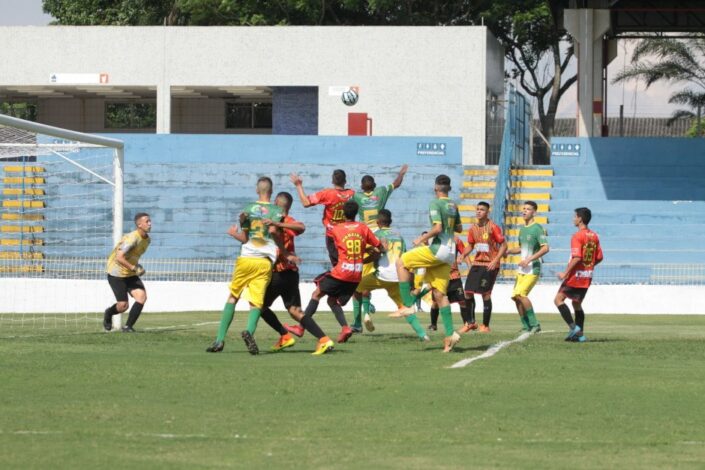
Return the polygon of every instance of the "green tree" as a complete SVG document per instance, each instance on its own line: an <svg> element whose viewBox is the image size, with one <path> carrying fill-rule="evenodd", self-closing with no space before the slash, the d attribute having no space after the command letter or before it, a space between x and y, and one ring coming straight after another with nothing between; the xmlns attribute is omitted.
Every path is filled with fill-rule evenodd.
<svg viewBox="0 0 705 470"><path fill-rule="evenodd" d="M638 42L631 58L631 65L615 76L613 83L635 80L643 80L647 88L657 81L686 84L687 88L674 92L669 98L669 103L685 105L688 109L679 109L673 112L668 123L672 124L675 120L686 118L696 120L688 135L698 135L697 130L701 129L700 136L703 132L700 121L701 115L705 110L705 35L686 39L668 38L647 38Z"/></svg>
<svg viewBox="0 0 705 470"><path fill-rule="evenodd" d="M56 24L91 25L160 25L385 25L450 26L486 24L505 48L506 58L512 63L511 76L518 79L523 89L537 101L538 116L545 137L552 136L558 103L567 90L577 79L576 75L566 76L566 70L573 55L573 48L567 42L571 39L562 27L560 0L274 0L74 0L70 2L59 0L44 0L44 10L56 18Z"/></svg>

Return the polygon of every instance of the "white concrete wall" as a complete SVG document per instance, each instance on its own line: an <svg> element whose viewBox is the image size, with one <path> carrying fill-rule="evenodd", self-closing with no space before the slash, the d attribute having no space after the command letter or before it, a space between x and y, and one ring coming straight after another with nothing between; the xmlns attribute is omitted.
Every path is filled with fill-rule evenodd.
<svg viewBox="0 0 705 470"><path fill-rule="evenodd" d="M0 313L26 313L101 312L115 300L106 281L44 280L40 279L2 279L0 293ZM705 298L702 294L702 286L611 285L597 285L591 287L584 303L587 314L705 314ZM150 282L146 277L145 282L148 294L145 312L192 311L219 311L228 295L227 283L163 282ZM558 285L540 284L531 292L531 298L537 313L557 313L553 301ZM500 313L515 312L515 305L510 299L512 284L500 284L495 287L493 294L494 311ZM374 291L373 302L379 311L392 311L397 309L383 291ZM303 303L307 302L314 288L314 283L302 283L300 287ZM247 303L243 301L238 305L238 310L247 310ZM274 306L275 310L285 310L278 299ZM328 311L324 301L319 307L320 311ZM351 302L347 306L348 311L353 307Z"/></svg>
<svg viewBox="0 0 705 470"><path fill-rule="evenodd" d="M0 86L50 85L50 73L108 73L111 86L157 86L159 99L170 86L319 86L319 133L323 135L343 135L347 133L347 112L367 112L372 117L375 135L414 136L463 136L464 164L484 164L484 128L488 35L486 27L128 27L0 27ZM338 97L328 97L328 86L359 85L360 101L354 108L343 105ZM159 129L168 129L169 123L163 116L171 104L160 101ZM496 44L491 44L492 62L496 66Z"/></svg>

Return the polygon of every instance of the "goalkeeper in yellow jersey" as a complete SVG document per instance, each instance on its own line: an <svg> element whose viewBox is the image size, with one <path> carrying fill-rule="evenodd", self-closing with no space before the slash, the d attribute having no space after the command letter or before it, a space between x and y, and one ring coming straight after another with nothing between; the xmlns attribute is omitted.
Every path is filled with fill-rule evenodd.
<svg viewBox="0 0 705 470"><path fill-rule="evenodd" d="M114 293L117 302L104 311L103 327L107 331L112 331L112 315L124 312L128 309L128 293L133 297L134 302L125 325L122 329L123 332L134 332L133 327L140 315L147 298L145 288L140 278L145 272L144 268L139 264L139 259L149 246L151 240L149 234L152 225L150 217L147 213L142 212L135 214L134 221L136 230L125 235L115 247L108 258L106 270L109 284Z"/></svg>

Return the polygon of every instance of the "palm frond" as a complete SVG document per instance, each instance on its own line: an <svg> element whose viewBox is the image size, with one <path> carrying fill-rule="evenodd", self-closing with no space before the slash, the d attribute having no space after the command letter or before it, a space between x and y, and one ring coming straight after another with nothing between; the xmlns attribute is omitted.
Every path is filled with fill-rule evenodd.
<svg viewBox="0 0 705 470"><path fill-rule="evenodd" d="M686 118L692 118L696 117L694 113L688 110L677 110L672 113L670 119L665 123L669 127L678 120Z"/></svg>

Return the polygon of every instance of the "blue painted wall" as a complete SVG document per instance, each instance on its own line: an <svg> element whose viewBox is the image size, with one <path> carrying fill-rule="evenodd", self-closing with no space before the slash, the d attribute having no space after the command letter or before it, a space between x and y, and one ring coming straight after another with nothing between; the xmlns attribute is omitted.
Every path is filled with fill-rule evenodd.
<svg viewBox="0 0 705 470"><path fill-rule="evenodd" d="M273 87L272 107L273 117L272 134L279 135L318 135L318 87Z"/></svg>
<svg viewBox="0 0 705 470"><path fill-rule="evenodd" d="M593 212L591 227L600 234L607 263L621 264L620 270L612 270L612 276L618 276L621 272L650 273L644 266L651 264L705 264L705 143L704 139L673 138L553 138L552 164L554 172L548 228L551 251L545 260L559 268L564 267L569 257L569 240L575 229L572 225L573 209L587 205Z"/></svg>
<svg viewBox="0 0 705 470"><path fill-rule="evenodd" d="M393 194L387 206L394 214L394 224L409 241L428 228L427 207L433 195L433 180L440 172L451 176L457 195L462 184L461 138L264 136L142 135L131 134L115 136L125 141L125 230L131 230L133 214L138 211L150 212L153 220L153 239L148 258L211 259L233 259L239 251L239 244L225 234L245 204L256 199L255 186L258 176L267 175L273 179L275 192L290 191L295 199L291 215L307 224L307 232L297 240L297 250L305 261L301 271L305 278L311 278L328 268L320 206L303 209L289 179L290 172L297 172L304 178L304 188L309 194L330 186L332 170L343 167L347 174L349 187L358 188L361 176L372 174L379 184L390 184L404 162L411 167L402 187ZM444 143L445 156L417 155L418 143Z"/></svg>

